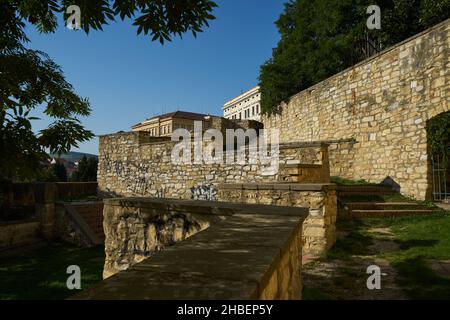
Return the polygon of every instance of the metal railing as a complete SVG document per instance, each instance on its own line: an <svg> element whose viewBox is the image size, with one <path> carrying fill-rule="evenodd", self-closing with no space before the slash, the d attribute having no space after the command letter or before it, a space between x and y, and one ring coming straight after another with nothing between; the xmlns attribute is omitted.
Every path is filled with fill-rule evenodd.
<svg viewBox="0 0 450 320"><path fill-rule="evenodd" d="M442 158L438 156L432 156L431 161L432 172L433 186L433 199L436 201L441 201L450 198L450 178L449 180L450 172L450 167L445 167Z"/></svg>

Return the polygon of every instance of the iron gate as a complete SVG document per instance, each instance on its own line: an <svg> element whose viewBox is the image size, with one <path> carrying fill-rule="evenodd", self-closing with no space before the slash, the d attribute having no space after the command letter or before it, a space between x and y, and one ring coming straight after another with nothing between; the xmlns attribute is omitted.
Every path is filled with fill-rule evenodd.
<svg viewBox="0 0 450 320"><path fill-rule="evenodd" d="M447 169L443 164L442 157L437 156L433 156L431 160L432 171L433 187L433 197L435 201L441 201L445 199L450 199L450 165Z"/></svg>

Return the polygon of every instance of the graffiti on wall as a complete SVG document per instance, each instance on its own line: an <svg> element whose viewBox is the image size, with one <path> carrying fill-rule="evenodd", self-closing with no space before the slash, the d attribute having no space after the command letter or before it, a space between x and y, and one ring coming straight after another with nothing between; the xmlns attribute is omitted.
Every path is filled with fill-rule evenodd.
<svg viewBox="0 0 450 320"><path fill-rule="evenodd" d="M193 187L190 189L192 196L191 198L194 200L216 201L217 201L217 192L216 188L212 185L201 185L199 186Z"/></svg>

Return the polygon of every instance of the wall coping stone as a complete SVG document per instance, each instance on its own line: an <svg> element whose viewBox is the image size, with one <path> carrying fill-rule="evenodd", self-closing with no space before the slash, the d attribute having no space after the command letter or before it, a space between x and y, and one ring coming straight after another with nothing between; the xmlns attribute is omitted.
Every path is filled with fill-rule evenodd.
<svg viewBox="0 0 450 320"><path fill-rule="evenodd" d="M311 164L297 163L295 164L280 164L280 168L322 168L323 165L321 164Z"/></svg>
<svg viewBox="0 0 450 320"><path fill-rule="evenodd" d="M72 201L74 202L68 201L56 201L55 204L64 205L68 205L77 206L81 205L98 204L103 204L103 201L99 200L95 201Z"/></svg>
<svg viewBox="0 0 450 320"><path fill-rule="evenodd" d="M309 211L308 208L281 206L273 206L253 204L247 204L213 201L189 200L150 198L112 198L103 200L105 205L122 207L139 208L150 208L152 209L194 213L198 214L219 215L249 214L287 216L298 215L307 216Z"/></svg>
<svg viewBox="0 0 450 320"><path fill-rule="evenodd" d="M236 184L228 183L219 185L220 189L247 190L280 190L303 191L320 191L335 190L337 186L332 183L325 183L321 184L313 183L309 183L305 184L301 183L270 183L266 184L264 183L260 183Z"/></svg>

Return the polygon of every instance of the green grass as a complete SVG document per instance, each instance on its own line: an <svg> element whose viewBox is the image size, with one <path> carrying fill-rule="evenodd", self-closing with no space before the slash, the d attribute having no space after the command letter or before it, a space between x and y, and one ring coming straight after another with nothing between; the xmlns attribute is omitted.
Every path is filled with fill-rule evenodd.
<svg viewBox="0 0 450 320"><path fill-rule="evenodd" d="M422 203L426 203L422 201L417 201L411 198L404 196L399 193L393 193L395 194L379 195L360 195L344 196L340 196L339 199L342 202L401 202Z"/></svg>
<svg viewBox="0 0 450 320"><path fill-rule="evenodd" d="M303 290L302 294L303 300L331 300L334 298L333 297L326 293L324 291L317 288L311 288L305 287Z"/></svg>
<svg viewBox="0 0 450 320"><path fill-rule="evenodd" d="M104 247L87 248L83 248L61 243L51 243L31 251L25 251L20 255L12 257L0 257L0 299L64 299L78 292L69 290L66 288L66 281L69 276L66 272L68 266L73 265L78 265L81 269L81 281L82 289L85 289L102 280L102 272L104 261Z"/></svg>
<svg viewBox="0 0 450 320"><path fill-rule="evenodd" d="M346 232L345 236L339 238L335 246L324 255L322 259L337 259L350 262L355 255L373 255L385 259L391 263L398 273L398 284L411 299L450 299L450 278L436 273L430 266L431 262L437 260L450 260L450 213L440 213L428 216L368 219L339 221L337 225L338 230ZM369 246L376 240L392 241L398 245L398 250L387 252L370 252ZM388 228L392 234L383 234L370 232L374 228ZM321 296L316 292L309 288L305 296ZM354 275L348 274L349 281ZM327 294L322 292L322 296Z"/></svg>
<svg viewBox="0 0 450 320"><path fill-rule="evenodd" d="M430 268L429 263L433 260L450 260L450 215L446 214L441 214L431 217L414 217L407 219L399 219L388 222L387 225L392 229L396 236L394 241L400 245L400 250L383 254L382 256L392 263L402 277L399 281L401 286L406 288L408 295L414 299L450 299L450 278L446 278L439 275Z"/></svg>
<svg viewBox="0 0 450 320"><path fill-rule="evenodd" d="M430 259L450 259L450 214L443 213L430 216L406 217L394 219L389 219L381 224L390 228L395 235L395 242L397 242L402 250L397 252L386 254L385 257L393 262L402 261L409 259L414 259L420 256Z"/></svg>
<svg viewBox="0 0 450 320"><path fill-rule="evenodd" d="M336 184L339 185L347 186L358 185L377 185L379 184L371 183L370 183L363 179L355 180L348 179L340 177L334 176L331 177L331 182Z"/></svg>
<svg viewBox="0 0 450 320"><path fill-rule="evenodd" d="M425 208L419 208L421 209L425 209L442 210L432 202L428 201L420 201L403 195L399 193L392 193L394 194L380 195L362 195L340 196L338 200L339 207L343 208L345 203L360 202L373 202L386 203L399 202L415 204L422 206L425 206ZM403 209L400 205L397 209ZM392 209L396 209L395 205Z"/></svg>

